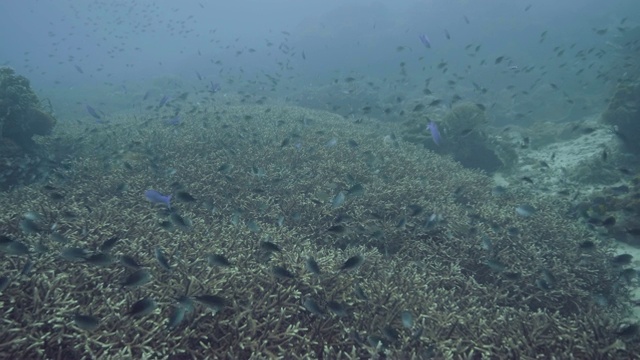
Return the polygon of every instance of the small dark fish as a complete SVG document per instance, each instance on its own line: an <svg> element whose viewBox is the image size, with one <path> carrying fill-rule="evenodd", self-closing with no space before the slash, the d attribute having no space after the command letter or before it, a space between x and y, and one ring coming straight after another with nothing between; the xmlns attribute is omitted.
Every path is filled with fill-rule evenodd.
<svg viewBox="0 0 640 360"><path fill-rule="evenodd" d="M419 34L418 37L422 44L427 48L431 48L431 43L427 35L423 34Z"/></svg>
<svg viewBox="0 0 640 360"><path fill-rule="evenodd" d="M192 195L185 191L179 191L176 193L176 197L180 200L186 202L194 202L197 200Z"/></svg>
<svg viewBox="0 0 640 360"><path fill-rule="evenodd" d="M611 261L615 266L621 266L630 264L633 258L634 257L630 254L625 254L618 255L614 257Z"/></svg>
<svg viewBox="0 0 640 360"><path fill-rule="evenodd" d="M485 264L494 271L497 272L502 272L506 269L506 265L499 261L499 260L494 259L490 259L486 261Z"/></svg>
<svg viewBox="0 0 640 360"><path fill-rule="evenodd" d="M173 306L168 319L167 327L170 331L174 329L181 324L184 319L187 311L188 310L183 307L179 306Z"/></svg>
<svg viewBox="0 0 640 360"><path fill-rule="evenodd" d="M640 236L640 228L628 228L627 227L626 232L634 236Z"/></svg>
<svg viewBox="0 0 640 360"><path fill-rule="evenodd" d="M317 302L312 299L308 298L303 303L304 308L311 313L315 315L320 316L324 315L324 313L321 309Z"/></svg>
<svg viewBox="0 0 640 360"><path fill-rule="evenodd" d="M410 210L409 215L411 216L415 216L420 215L423 211L423 207L419 205L415 204L411 204L406 207Z"/></svg>
<svg viewBox="0 0 640 360"><path fill-rule="evenodd" d="M500 56L496 58L494 62L494 64L499 64L503 61L505 57L504 56Z"/></svg>
<svg viewBox="0 0 640 360"><path fill-rule="evenodd" d="M209 91L210 92L214 94L220 91L221 90L221 86L219 83L215 83L212 81L210 81L210 84L208 89Z"/></svg>
<svg viewBox="0 0 640 360"><path fill-rule="evenodd" d="M228 301L222 297L217 295L201 295L193 297L196 301L216 312L222 309L228 305Z"/></svg>
<svg viewBox="0 0 640 360"><path fill-rule="evenodd" d="M89 256L84 260L85 263L97 266L105 267L110 265L114 261L112 256L106 253L97 253Z"/></svg>
<svg viewBox="0 0 640 360"><path fill-rule="evenodd" d="M19 226L23 233L28 234L33 234L41 232L42 230L41 226L37 222L33 220L28 218L24 218L19 222Z"/></svg>
<svg viewBox="0 0 640 360"><path fill-rule="evenodd" d="M554 288L557 282L555 276L547 269L543 269L541 273L542 275L542 279L545 281L549 288Z"/></svg>
<svg viewBox="0 0 640 360"><path fill-rule="evenodd" d="M486 236L483 236L482 239L481 244L481 248L486 251L491 252L493 252L493 248L494 250L493 244L490 238Z"/></svg>
<svg viewBox="0 0 640 360"><path fill-rule="evenodd" d="M444 29L445 37L449 40L451 39L450 35L447 29Z"/></svg>
<svg viewBox="0 0 640 360"><path fill-rule="evenodd" d="M220 254L211 254L207 256L207 258L208 264L213 266L228 267L232 266L232 265L226 257Z"/></svg>
<svg viewBox="0 0 640 360"><path fill-rule="evenodd" d="M283 278L287 278L291 279L295 278L295 275L285 268L281 266L275 266L273 267L272 268L272 272L276 277Z"/></svg>
<svg viewBox="0 0 640 360"><path fill-rule="evenodd" d="M20 272L20 275L25 276L29 276L33 267L34 263L33 261L29 259L29 260L26 261L22 268Z"/></svg>
<svg viewBox="0 0 640 360"><path fill-rule="evenodd" d="M321 274L321 270L318 263L317 263L313 257L308 257L306 260L305 265L306 269L311 273L315 275L319 275Z"/></svg>
<svg viewBox="0 0 640 360"><path fill-rule="evenodd" d="M524 176L525 177L521 177L521 181L522 180L530 184L533 184L534 182L530 177Z"/></svg>
<svg viewBox="0 0 640 360"><path fill-rule="evenodd" d="M493 187L491 191L493 196L501 196L505 194L507 189L505 187L501 186L498 185L498 186Z"/></svg>
<svg viewBox="0 0 640 360"><path fill-rule="evenodd" d="M283 139L281 143L280 147L283 148L289 145L290 143L290 139L288 136L287 138Z"/></svg>
<svg viewBox="0 0 640 360"><path fill-rule="evenodd" d="M532 206L528 204L523 204L516 207L516 213L521 216L524 217L529 217L536 213L537 210Z"/></svg>
<svg viewBox="0 0 640 360"><path fill-rule="evenodd" d="M10 283L11 279L9 276L0 276L0 292L3 292L7 288Z"/></svg>
<svg viewBox="0 0 640 360"><path fill-rule="evenodd" d="M585 240L579 244L579 248L582 250L591 250L595 249L595 245L596 246L594 242L589 240Z"/></svg>
<svg viewBox="0 0 640 360"><path fill-rule="evenodd" d="M442 103L442 100L440 99L436 99L432 101L428 104L429 107L436 106Z"/></svg>
<svg viewBox="0 0 640 360"><path fill-rule="evenodd" d="M156 259L161 267L169 271L171 270L171 266L168 260L161 249L158 246L155 250L155 255Z"/></svg>
<svg viewBox="0 0 640 360"><path fill-rule="evenodd" d="M75 69L81 74L84 74L83 69L78 65L74 65Z"/></svg>
<svg viewBox="0 0 640 360"><path fill-rule="evenodd" d="M640 331L640 327L639 325L634 323L635 324L621 324L616 331L616 335L623 337L631 337L636 335Z"/></svg>
<svg viewBox="0 0 640 360"><path fill-rule="evenodd" d="M347 314L345 306L336 301L331 301L327 302L327 308L333 313L337 316L340 317L346 316Z"/></svg>
<svg viewBox="0 0 640 360"><path fill-rule="evenodd" d="M29 247L25 244L19 241L15 240L2 247L2 249L7 253L11 255L19 255L17 256L28 255L30 252Z"/></svg>
<svg viewBox="0 0 640 360"><path fill-rule="evenodd" d="M265 251L268 252L281 252L281 248L277 245L271 242L267 241L261 241L260 244L260 248Z"/></svg>
<svg viewBox="0 0 640 360"><path fill-rule="evenodd" d="M330 233L341 234L346 232L346 227L342 225L334 225L327 229L326 231Z"/></svg>
<svg viewBox="0 0 640 360"><path fill-rule="evenodd" d="M368 301L369 299L364 290L359 284L355 284L354 289L354 293L358 299L364 301Z"/></svg>
<svg viewBox="0 0 640 360"><path fill-rule="evenodd" d="M89 105L87 104L85 107L86 111L93 117L98 120L101 120L101 116L98 114L96 110Z"/></svg>
<svg viewBox="0 0 640 360"><path fill-rule="evenodd" d="M517 272L503 272L502 275L508 280L514 280L512 281L520 280L521 278L521 273Z"/></svg>
<svg viewBox="0 0 640 360"><path fill-rule="evenodd" d="M98 318L92 315L85 315L76 313L73 318L74 324L81 329L88 331L92 331L96 330L99 326L100 322Z"/></svg>
<svg viewBox="0 0 640 360"><path fill-rule="evenodd" d="M553 286L547 282L547 280L543 278L539 278L535 280L536 287L537 286L541 289L546 291L552 289Z"/></svg>
<svg viewBox="0 0 640 360"><path fill-rule="evenodd" d="M61 249L60 256L66 260L70 261L79 262L85 261L89 255L88 251L82 248L74 247L66 247Z"/></svg>
<svg viewBox="0 0 640 360"><path fill-rule="evenodd" d="M415 112L421 111L424 110L425 106L422 104L417 104L412 111Z"/></svg>
<svg viewBox="0 0 640 360"><path fill-rule="evenodd" d="M354 270L361 266L364 261L364 257L360 255L356 255L347 259L339 269L341 271L347 271Z"/></svg>
<svg viewBox="0 0 640 360"><path fill-rule="evenodd" d="M105 252L109 252L116 244L119 239L117 236L114 236L104 241L99 247L100 251Z"/></svg>
<svg viewBox="0 0 640 360"><path fill-rule="evenodd" d="M414 323L413 316L411 312L407 310L403 311L402 310L401 317L402 324L405 328L409 329L413 328Z"/></svg>
<svg viewBox="0 0 640 360"><path fill-rule="evenodd" d="M144 269L140 269L128 275L121 285L124 287L131 287L129 288L138 287L146 284L151 281L151 274L148 270Z"/></svg>
<svg viewBox="0 0 640 360"><path fill-rule="evenodd" d="M389 325L387 325L382 329L383 334L386 338L392 342L393 342L397 341L400 337L400 333L394 328Z"/></svg>
<svg viewBox="0 0 640 360"><path fill-rule="evenodd" d="M49 196L52 200L57 201L63 200L65 197L66 196L58 192L53 192L49 194Z"/></svg>
<svg viewBox="0 0 640 360"><path fill-rule="evenodd" d="M364 186L358 183L356 184L355 184L348 189L346 194L351 197L359 196L364 194L365 188L364 190Z"/></svg>
<svg viewBox="0 0 640 360"><path fill-rule="evenodd" d="M472 128L466 128L468 129L464 129L460 132L460 136L462 137L465 137L472 133L475 130Z"/></svg>
<svg viewBox="0 0 640 360"><path fill-rule="evenodd" d="M342 206L344 203L346 199L345 193L342 191L341 191L333 198L332 203L332 209L336 209Z"/></svg>
<svg viewBox="0 0 640 360"><path fill-rule="evenodd" d="M189 220L184 218L176 212L174 210L172 213L171 211L170 219L172 223L184 229L185 229L189 228L191 224Z"/></svg>
<svg viewBox="0 0 640 360"><path fill-rule="evenodd" d="M602 226L606 227L610 227L615 225L616 223L616 218L612 216L610 216L606 218L601 222Z"/></svg>
<svg viewBox="0 0 640 360"><path fill-rule="evenodd" d="M154 311L157 307L157 303L153 300L149 298L143 298L132 305L127 315L133 317L139 317L147 315Z"/></svg>
<svg viewBox="0 0 640 360"><path fill-rule="evenodd" d="M142 266L136 259L131 256L127 255L121 255L119 259L120 259L120 263L124 266L131 269L138 269L142 267Z"/></svg>
<svg viewBox="0 0 640 360"><path fill-rule="evenodd" d="M158 106L159 108L163 106L168 102L169 98L167 95L164 95L161 99Z"/></svg>

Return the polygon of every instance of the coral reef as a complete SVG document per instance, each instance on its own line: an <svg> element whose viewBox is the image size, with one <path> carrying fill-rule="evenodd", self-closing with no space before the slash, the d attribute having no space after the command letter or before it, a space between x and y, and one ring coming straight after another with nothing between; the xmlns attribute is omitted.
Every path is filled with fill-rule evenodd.
<svg viewBox="0 0 640 360"><path fill-rule="evenodd" d="M69 143L82 135L85 142L103 147L77 147L78 154L52 183L17 188L0 198L0 259L0 277L4 278L0 299L3 327L0 337L0 353L12 358L160 358L164 359L315 358L347 359L364 358L418 359L433 358L630 358L640 350L636 336L620 329L625 315L626 293L609 261L610 248L603 243L586 253L577 246L590 236L565 215L569 206L558 199L539 200L516 190L499 197L491 195L491 179L446 158L390 136L394 127L367 120L348 122L341 116L294 107L220 106L185 117L179 129L125 117L115 119L107 131L93 132L64 123ZM87 259L96 254L114 260L128 254L150 271L152 282L136 288L120 286L131 271L115 261L94 262ZM171 211L146 202L142 194L148 189L193 195L172 198ZM146 316L129 315L133 303L148 297L158 305ZM340 270L346 259L359 253L365 261L358 269ZM514 207L526 202L538 209L532 217L519 217ZM224 254L232 266L212 265L206 254ZM186 299L204 295L220 296L213 306ZM77 314L95 315L99 323L79 324ZM157 264L157 247L166 254L169 266ZM310 256L320 265L320 275L309 271ZM171 315L184 308L182 322ZM79 253L80 261L69 261L70 253ZM607 298L607 305L593 299Z"/></svg>
<svg viewBox="0 0 640 360"><path fill-rule="evenodd" d="M640 84L628 82L619 83L613 96L607 108L602 115L602 120L606 123L614 126L617 134L620 136L627 150L637 155L640 154L640 146L638 140L632 135L640 133Z"/></svg>
<svg viewBox="0 0 640 360"><path fill-rule="evenodd" d="M29 80L22 76L16 75L13 69L6 67L0 67L0 164L0 190L5 190L12 186L31 182L41 177L42 170L38 168L44 164L41 158L47 156L33 139L33 135L49 135L56 123L55 118L43 110L37 97L30 87Z"/></svg>
<svg viewBox="0 0 640 360"><path fill-rule="evenodd" d="M20 75L16 75L13 69L6 67L0 67L0 137L8 138L26 150L34 144L31 139L33 135L46 135L50 134L56 122L52 116L43 112L40 108L40 102L35 94L31 89L28 79Z"/></svg>
<svg viewBox="0 0 640 360"><path fill-rule="evenodd" d="M427 148L437 152L451 154L454 159L466 167L474 169L480 169L487 172L492 173L504 166L512 165L511 161L515 162L513 155L498 139L487 134L487 128L488 122L482 105L465 102L456 104L450 111L443 114L440 120L436 120L441 130L444 140L439 145L431 141L431 135L423 129L426 120L413 117L404 124L406 128L403 132L403 139L410 142L423 145Z"/></svg>

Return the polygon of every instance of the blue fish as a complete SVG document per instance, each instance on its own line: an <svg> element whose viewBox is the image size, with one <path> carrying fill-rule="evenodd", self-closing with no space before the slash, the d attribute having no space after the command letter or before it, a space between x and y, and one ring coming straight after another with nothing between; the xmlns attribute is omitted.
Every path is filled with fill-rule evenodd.
<svg viewBox="0 0 640 360"><path fill-rule="evenodd" d="M423 45L427 48L431 48L431 43L428 37L424 34L423 34L418 35L418 36Z"/></svg>
<svg viewBox="0 0 640 360"><path fill-rule="evenodd" d="M167 95L164 95L161 99L159 104L158 107L162 107L163 106L168 102L169 98Z"/></svg>
<svg viewBox="0 0 640 360"><path fill-rule="evenodd" d="M166 124L175 126L180 125L181 121L181 118L177 115L175 117L170 119L166 120Z"/></svg>
<svg viewBox="0 0 640 360"><path fill-rule="evenodd" d="M436 145L440 145L442 139L440 134L436 123L432 121L430 121L430 122L427 126L427 128L431 133L433 140Z"/></svg>
<svg viewBox="0 0 640 360"><path fill-rule="evenodd" d="M143 101L147 99L150 94L150 90L148 90L148 92L147 90L143 96Z"/></svg>
<svg viewBox="0 0 640 360"><path fill-rule="evenodd" d="M101 119L100 115L96 112L96 110L89 105L87 104L85 107L88 113L93 117L98 120L102 120Z"/></svg>
<svg viewBox="0 0 640 360"><path fill-rule="evenodd" d="M221 87L219 83L215 83L212 81L211 80L209 91L215 94L221 90Z"/></svg>
<svg viewBox="0 0 640 360"><path fill-rule="evenodd" d="M145 198L149 201L155 204L162 204L166 205L168 209L171 209L170 202L172 195L162 195L162 194L155 190L149 189L144 192Z"/></svg>

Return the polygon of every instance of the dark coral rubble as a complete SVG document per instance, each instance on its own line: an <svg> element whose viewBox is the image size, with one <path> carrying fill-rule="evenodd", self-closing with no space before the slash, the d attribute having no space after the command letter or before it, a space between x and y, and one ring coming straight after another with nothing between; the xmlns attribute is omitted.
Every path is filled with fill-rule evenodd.
<svg viewBox="0 0 640 360"><path fill-rule="evenodd" d="M184 118L179 127L133 119L116 120L93 131L81 127L64 129L70 143L80 139L102 147L77 147L78 154L55 181L12 190L1 198L0 231L3 236L0 271L10 281L0 295L3 329L0 335L0 354L32 358L167 358L172 359L229 358L386 358L395 359L456 358L630 358L640 350L634 334L624 326L627 292L610 260L612 250L598 241L586 252L579 245L590 238L583 228L565 217L569 207L559 200L537 200L524 192L512 191L499 197L492 195L490 178L443 157L388 136L394 129L373 121L352 122L333 114L292 107L228 106ZM84 259L104 251L114 258L134 257L152 276L139 286L123 288L122 283L134 271L115 261L99 266ZM145 201L143 194L149 187L165 193L182 191L193 196L194 201L173 201L170 210ZM537 210L531 217L520 217L514 209L525 202ZM66 260L59 254L72 248L82 249L77 262ZM144 299L150 307L133 317L132 306ZM161 249L169 266L159 265L155 249ZM209 261L213 254L228 260L223 267ZM176 227L173 214L178 214L186 225ZM33 265L27 273L23 269L29 260Z"/></svg>

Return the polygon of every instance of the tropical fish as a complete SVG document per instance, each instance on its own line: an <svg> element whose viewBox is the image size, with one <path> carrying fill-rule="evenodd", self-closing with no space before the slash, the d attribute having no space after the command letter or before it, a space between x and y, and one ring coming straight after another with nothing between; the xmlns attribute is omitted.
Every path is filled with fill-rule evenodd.
<svg viewBox="0 0 640 360"><path fill-rule="evenodd" d="M91 315L75 314L73 317L74 324L83 330L92 331L98 328L100 320L96 317Z"/></svg>
<svg viewBox="0 0 640 360"><path fill-rule="evenodd" d="M428 37L424 34L419 34L418 37L422 43L426 48L431 48L431 43Z"/></svg>
<svg viewBox="0 0 640 360"><path fill-rule="evenodd" d="M177 114L176 116L170 119L166 120L166 124L169 125L175 126L180 125L181 121L181 119Z"/></svg>
<svg viewBox="0 0 640 360"><path fill-rule="evenodd" d="M168 209L171 209L170 203L171 197L173 195L163 195L157 191L152 189L151 189L144 191L145 198L149 201L155 204L162 204L166 205Z"/></svg>
<svg viewBox="0 0 640 360"><path fill-rule="evenodd" d="M532 206L528 204L523 204L517 207L516 208L516 213L521 216L524 217L529 217L533 215L536 211L536 209Z"/></svg>
<svg viewBox="0 0 640 360"><path fill-rule="evenodd" d="M433 140L436 145L440 145L441 141L441 136L440 134L436 123L432 121L430 121L430 122L427 126L427 128L431 133Z"/></svg>
<svg viewBox="0 0 640 360"><path fill-rule="evenodd" d="M101 116L96 112L96 110L89 105L87 104L85 107L88 113L93 117L98 120L101 120Z"/></svg>
<svg viewBox="0 0 640 360"><path fill-rule="evenodd" d="M164 95L161 99L159 104L158 106L159 108L163 106L168 102L169 98L167 95Z"/></svg>
<svg viewBox="0 0 640 360"><path fill-rule="evenodd" d="M360 255L355 255L346 260L343 265L338 269L341 271L348 271L357 269L364 261L364 257Z"/></svg>

